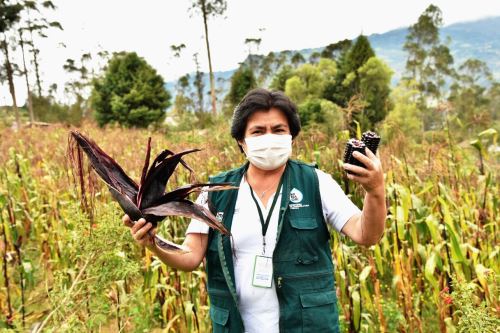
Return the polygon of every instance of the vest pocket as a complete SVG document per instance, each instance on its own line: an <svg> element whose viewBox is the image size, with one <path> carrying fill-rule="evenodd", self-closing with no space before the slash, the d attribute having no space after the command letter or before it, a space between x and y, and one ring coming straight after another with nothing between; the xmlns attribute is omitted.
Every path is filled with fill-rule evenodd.
<svg viewBox="0 0 500 333"><path fill-rule="evenodd" d="M339 331L337 299L335 291L331 290L311 293L301 293L300 296L301 305L302 305L303 332L327 332L338 333Z"/></svg>
<svg viewBox="0 0 500 333"><path fill-rule="evenodd" d="M316 219L311 217L290 217L290 224L295 232L300 249L297 253L297 257L295 259L297 265L310 265L315 263L319 260L318 253L318 243L316 235L318 231L318 224Z"/></svg>
<svg viewBox="0 0 500 333"><path fill-rule="evenodd" d="M210 316L212 323L213 328L213 332L216 333L228 332L228 327L226 327L229 317L229 310L215 306L215 305L211 304L210 307Z"/></svg>
<svg viewBox="0 0 500 333"><path fill-rule="evenodd" d="M290 223L293 228L301 230L310 230L314 229L318 227L318 225L315 218L309 217L291 217L290 219Z"/></svg>

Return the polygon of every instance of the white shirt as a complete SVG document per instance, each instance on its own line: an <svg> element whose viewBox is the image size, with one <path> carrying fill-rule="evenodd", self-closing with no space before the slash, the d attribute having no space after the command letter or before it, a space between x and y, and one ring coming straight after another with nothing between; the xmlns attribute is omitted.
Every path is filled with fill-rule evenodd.
<svg viewBox="0 0 500 333"><path fill-rule="evenodd" d="M235 281L239 309L245 326L245 331L249 333L260 332L279 332L279 306L274 280L270 289L252 286L253 271L255 256L262 254L262 228L258 212L251 196L250 188L244 176L240 184L231 227ZM328 174L316 168L318 178L324 218L328 225L340 232L345 223L354 215L361 212L344 193L336 181ZM272 256L276 243L279 209L282 192L280 188L277 200L277 204L271 217L266 235L266 256ZM194 233L208 233L209 229L208 225L200 221L192 219L185 234ZM275 194L268 199L267 209L262 203L259 197L255 196L262 211L265 220L266 219ZM207 192L202 192L196 202L207 207Z"/></svg>

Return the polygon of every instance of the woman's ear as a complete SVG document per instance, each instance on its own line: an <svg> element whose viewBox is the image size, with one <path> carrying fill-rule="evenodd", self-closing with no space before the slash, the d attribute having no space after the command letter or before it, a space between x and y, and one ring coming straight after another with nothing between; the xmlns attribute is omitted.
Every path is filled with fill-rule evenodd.
<svg viewBox="0 0 500 333"><path fill-rule="evenodd" d="M240 151L246 155L245 149L246 151L246 145L244 140L237 140L237 143L240 149Z"/></svg>

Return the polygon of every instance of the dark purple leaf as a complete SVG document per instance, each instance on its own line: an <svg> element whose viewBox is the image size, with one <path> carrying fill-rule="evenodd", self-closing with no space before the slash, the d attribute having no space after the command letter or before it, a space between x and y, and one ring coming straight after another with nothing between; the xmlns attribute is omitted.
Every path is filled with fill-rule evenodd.
<svg viewBox="0 0 500 333"><path fill-rule="evenodd" d="M120 193L115 189L109 186L108 187L109 191L110 191L113 198L117 201L124 212L129 216L132 221L136 221L144 217L140 210L137 207L127 196Z"/></svg>
<svg viewBox="0 0 500 333"><path fill-rule="evenodd" d="M88 157L93 168L106 183L121 193L123 193L134 202L135 202L138 191L138 185L129 177L126 174L116 161L108 155L91 139L87 138L77 131L71 131L71 134L78 144Z"/></svg>
<svg viewBox="0 0 500 333"><path fill-rule="evenodd" d="M165 251L169 252L180 253L185 253L190 252L186 247L176 244L165 239L157 235L155 235L154 240L155 238L155 243L162 249Z"/></svg>
<svg viewBox="0 0 500 333"><path fill-rule="evenodd" d="M178 201L172 201L148 208L143 210L143 213L148 214L159 216L167 216L172 215L181 216L189 218L193 218L201 221L207 224L211 227L217 230L226 235L229 235L229 232L221 222L219 222L211 212L203 206L195 204L193 202L186 200L182 200Z"/></svg>
<svg viewBox="0 0 500 333"><path fill-rule="evenodd" d="M151 147L151 137L149 137L148 140L147 148L146 153L145 162L143 167L142 174L139 186L142 187L146 178L147 173L149 166L150 157Z"/></svg>
<svg viewBox="0 0 500 333"><path fill-rule="evenodd" d="M155 202L155 204L164 203L170 201L184 199L190 194L194 192L211 191L216 191L232 189L237 189L230 183L202 183L198 184L188 184L180 187L170 192L164 194L159 200ZM209 187L205 189L202 187Z"/></svg>
<svg viewBox="0 0 500 333"><path fill-rule="evenodd" d="M193 174L193 171L182 158L184 155L200 150L196 149L187 150L176 154L169 150L162 151L155 159L150 166L149 162L151 157L151 138L148 139L145 160L141 176L140 187L129 177L125 173L123 169L92 140L75 131L70 131L71 138L87 156L93 168L107 185L112 196L119 204L125 213L134 221L144 218L155 225L167 216L181 216L198 219L206 223L211 227L225 234L229 234L228 230L215 217L210 211L202 206L185 199L191 193L195 192L224 190L237 188L227 183L203 184L189 184L176 189L169 193L165 193L166 185L179 163ZM185 248L155 236L155 243L165 251L185 252Z"/></svg>
<svg viewBox="0 0 500 333"><path fill-rule="evenodd" d="M176 155L171 151L167 149L166 149L160 153L155 159L152 164L150 169L148 171L148 175L153 172L160 163L161 162L167 157L171 155ZM182 159L181 158L180 162L190 173L194 172L192 168Z"/></svg>
<svg viewBox="0 0 500 333"><path fill-rule="evenodd" d="M157 156L151 165L151 167L148 171L147 176L148 177L151 172L153 172L160 163L162 161L167 157L174 154L173 152L167 149L165 149L159 154Z"/></svg>
<svg viewBox="0 0 500 333"><path fill-rule="evenodd" d="M148 207L158 200L165 192L166 185L170 177L176 168L182 157L187 154L198 151L200 149L190 149L167 157L163 160L159 162L153 171L149 172L138 194L138 207L141 209Z"/></svg>

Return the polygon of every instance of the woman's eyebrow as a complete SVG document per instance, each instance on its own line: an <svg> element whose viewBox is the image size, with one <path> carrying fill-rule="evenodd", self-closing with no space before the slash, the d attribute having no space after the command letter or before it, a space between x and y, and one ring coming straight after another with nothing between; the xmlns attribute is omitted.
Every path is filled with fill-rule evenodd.
<svg viewBox="0 0 500 333"><path fill-rule="evenodd" d="M276 129L283 127L285 128L288 127L286 124L282 123L280 124L275 125L271 128Z"/></svg>
<svg viewBox="0 0 500 333"><path fill-rule="evenodd" d="M255 126L251 126L249 129L249 131L259 129L265 129L265 126L261 125L253 125Z"/></svg>

